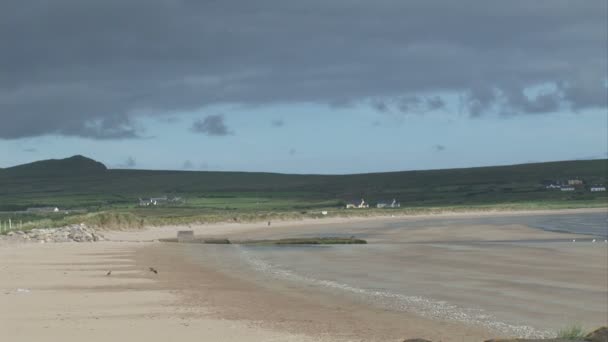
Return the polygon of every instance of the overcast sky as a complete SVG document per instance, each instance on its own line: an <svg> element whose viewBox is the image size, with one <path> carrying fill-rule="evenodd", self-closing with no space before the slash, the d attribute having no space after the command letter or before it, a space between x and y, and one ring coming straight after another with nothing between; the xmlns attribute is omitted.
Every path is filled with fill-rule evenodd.
<svg viewBox="0 0 608 342"><path fill-rule="evenodd" d="M0 10L0 168L33 160L82 154L104 162L110 167L165 169L269 171L305 173L345 173L474 166L556 160L606 158L608 149L607 85L608 81L608 2L604 0L423 1L379 0L238 1L230 0L115 0L93 1L71 0L2 0Z"/></svg>

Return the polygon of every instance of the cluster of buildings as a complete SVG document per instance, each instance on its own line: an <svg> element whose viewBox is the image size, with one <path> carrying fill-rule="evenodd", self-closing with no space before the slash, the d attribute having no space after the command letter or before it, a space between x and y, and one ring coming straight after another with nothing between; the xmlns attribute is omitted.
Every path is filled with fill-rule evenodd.
<svg viewBox="0 0 608 342"><path fill-rule="evenodd" d="M49 213L53 212L57 213L61 211L60 210L58 207L30 207L32 208L27 208L26 212L31 213Z"/></svg>
<svg viewBox="0 0 608 342"><path fill-rule="evenodd" d="M570 179L566 181L553 181L545 182L545 189L554 190L558 190L566 192L580 190L584 190L587 188L591 192L606 192L606 186L597 184L586 187L585 182L579 179Z"/></svg>
<svg viewBox="0 0 608 342"><path fill-rule="evenodd" d="M143 207L154 206L173 204L184 203L184 200L180 197L172 197L170 198L166 196L162 197L142 198L139 198L139 206Z"/></svg>
<svg viewBox="0 0 608 342"><path fill-rule="evenodd" d="M368 208L371 206L363 199L359 201L348 202L346 205L346 209L361 209ZM377 208L385 209L388 208L398 208L400 207L400 203L395 199L391 200L393 201L381 201L377 202L376 207Z"/></svg>

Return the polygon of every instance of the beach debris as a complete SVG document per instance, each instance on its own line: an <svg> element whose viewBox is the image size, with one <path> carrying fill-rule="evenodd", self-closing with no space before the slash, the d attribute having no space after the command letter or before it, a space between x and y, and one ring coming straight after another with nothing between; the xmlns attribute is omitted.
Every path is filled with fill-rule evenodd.
<svg viewBox="0 0 608 342"><path fill-rule="evenodd" d="M17 288L16 291L18 293L30 293L31 291L30 289L22 288Z"/></svg>
<svg viewBox="0 0 608 342"><path fill-rule="evenodd" d="M585 341L594 342L607 342L608 340L608 326L604 326L599 328L585 336Z"/></svg>
<svg viewBox="0 0 608 342"><path fill-rule="evenodd" d="M576 242L576 239L573 239L572 242Z"/></svg>
<svg viewBox="0 0 608 342"><path fill-rule="evenodd" d="M112 270L109 270L106 274L106 276L110 276L112 274Z"/></svg>
<svg viewBox="0 0 608 342"><path fill-rule="evenodd" d="M158 274L158 271L153 267L149 267L149 271L154 273L157 274Z"/></svg>
<svg viewBox="0 0 608 342"><path fill-rule="evenodd" d="M596 241L596 239L594 239L593 238L592 243L595 243Z"/></svg>

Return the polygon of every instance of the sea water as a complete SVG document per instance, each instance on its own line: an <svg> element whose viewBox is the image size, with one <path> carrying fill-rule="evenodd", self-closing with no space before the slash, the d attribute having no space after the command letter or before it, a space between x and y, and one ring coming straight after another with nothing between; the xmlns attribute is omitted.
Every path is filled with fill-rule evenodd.
<svg viewBox="0 0 608 342"><path fill-rule="evenodd" d="M282 281L314 288L324 292L350 296L355 300L390 310L414 313L433 319L455 321L486 328L507 335L523 337L550 337L555 335L555 325L564 326L581 317L606 317L606 292L601 289L577 284L565 284L554 279L546 280L534 264L517 266L517 279L510 279L494 270L492 263L496 263L496 270L509 269L509 262L523 264L529 260L517 258L517 250L534 253L537 249L566 251L573 246L569 240L448 241L428 243L400 243L397 232L428 227L459 225L497 225L520 224L540 229L594 235L600 243L593 244L585 239L576 248L595 248L595 255L608 248L602 241L607 235L606 213L589 213L556 216L548 215L489 217L454 219L441 218L389 222L368 230L355 225L353 229L359 237L391 232L391 240L365 245L307 246L196 246L191 248L206 249L205 259L214 258L223 265L224 270L247 269L255 273L258 280ZM556 292L550 300L564 303L546 303L525 292L540 291L546 295L545 289ZM349 234L348 228L341 228L325 234L345 236ZM548 311L542 318L534 308L547 305ZM484 255L495 254L492 260L484 260ZM571 301L576 295L581 299ZM470 257L480 255L478 260ZM511 248L515 255L510 257ZM503 289L498 288L510 284Z"/></svg>

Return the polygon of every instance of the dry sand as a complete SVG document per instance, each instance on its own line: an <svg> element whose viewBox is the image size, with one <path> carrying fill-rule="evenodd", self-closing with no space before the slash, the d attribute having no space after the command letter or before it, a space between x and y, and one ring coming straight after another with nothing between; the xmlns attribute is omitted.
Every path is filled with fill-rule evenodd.
<svg viewBox="0 0 608 342"><path fill-rule="evenodd" d="M421 337L445 341L479 341L495 335L491 332L459 323L425 318L409 313L398 313L371 307L344 297L327 295L278 282L263 285L227 275L211 267L203 267L186 262L169 246L153 242L137 243L167 237L174 237L176 232L189 227L163 227L133 232L109 232L105 235L116 241L87 244L68 243L62 244L0 246L0 331L4 340L15 341L166 341L172 339L184 341L399 341L406 337ZM548 239L567 237L571 235L546 232L515 225L508 229L486 226L480 236L480 227L461 228L459 238L504 239ZM262 236L269 233L265 223L251 224L225 224L192 226L197 234L213 236L247 235ZM396 220L401 218L367 218L363 219L326 219L273 224L273 230L295 231L303 225L321 231L328 225ZM412 232L411 242L454 239L454 231L431 227ZM520 250L516 262L534 260L536 268L541 269L547 264L560 282L559 264L546 255L536 259L533 251ZM505 251L498 251L487 261L499 270L506 256ZM586 260L583 253L566 266L573 269L585 264ZM158 276L146 270L149 265L159 269ZM438 260L437 269L450 267ZM594 278L590 281L593 287L602 281ZM380 239L390 239L390 233ZM107 270L112 270L112 275L106 276ZM458 217L467 217L459 212Z"/></svg>
<svg viewBox="0 0 608 342"><path fill-rule="evenodd" d="M64 243L41 245L25 245L0 248L1 271L0 284L0 331L3 341L23 342L44 341L171 341L318 341L318 339L265 329L247 320L235 321L212 318L205 307L180 305L181 301L173 289L167 287L142 265L135 264L133 252L143 246L139 243L104 243L90 244ZM112 270L112 275L106 276L107 270Z"/></svg>

